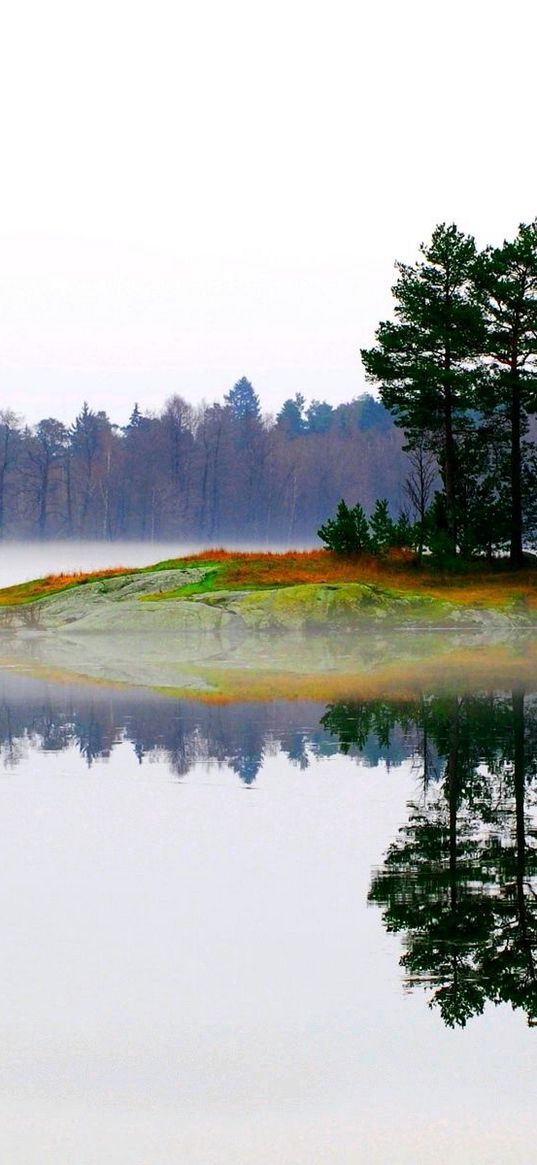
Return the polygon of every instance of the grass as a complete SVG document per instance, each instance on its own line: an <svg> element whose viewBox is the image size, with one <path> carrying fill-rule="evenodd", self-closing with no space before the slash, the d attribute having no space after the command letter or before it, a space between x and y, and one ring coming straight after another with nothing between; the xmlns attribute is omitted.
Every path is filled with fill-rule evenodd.
<svg viewBox="0 0 537 1165"><path fill-rule="evenodd" d="M131 573L126 567L120 567L93 572L74 572L47 576L0 589L0 606L10 606L27 604L91 582Z"/></svg>
<svg viewBox="0 0 537 1165"><path fill-rule="evenodd" d="M533 565L515 573L502 562L492 565L479 562L458 572L441 573L424 564L418 564L410 555L400 554L384 559L367 554L354 558L343 558L323 550L276 553L235 553L219 549L202 552L188 559L166 563L166 567L198 567L206 565L213 567L201 581L161 595L147 596L145 601L176 598L182 599L214 590L258 590L307 584L324 585L358 582L385 589L442 600L469 607L502 608L517 603L524 604L528 609L537 610L537 569Z"/></svg>
<svg viewBox="0 0 537 1165"><path fill-rule="evenodd" d="M426 564L417 564L410 556L402 554L384 559L364 555L354 558L343 558L324 550L292 551L283 553L235 552L215 548L181 559L172 559L147 567L130 569L124 566L95 572L51 575L0 590L0 606L15 606L34 602L89 582L121 575L173 569L206 568L203 579L164 593L145 597L145 601L182 599L216 590L259 590L307 584L328 585L356 582L413 595L435 598L468 607L501 608L519 604L530 610L537 610L537 567L531 565L515 573L505 563L489 564L479 562L458 572L439 573Z"/></svg>

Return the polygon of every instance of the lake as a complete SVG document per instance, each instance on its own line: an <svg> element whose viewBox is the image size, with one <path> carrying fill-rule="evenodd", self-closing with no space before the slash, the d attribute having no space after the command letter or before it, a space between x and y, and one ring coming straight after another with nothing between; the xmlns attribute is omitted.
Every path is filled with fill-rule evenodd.
<svg viewBox="0 0 537 1165"><path fill-rule="evenodd" d="M0 908L3 954L0 966L0 1157L18 1165L172 1165L327 1165L504 1164L535 1161L537 886L537 685L531 676L508 689L460 684L371 699L354 690L341 699L281 699L221 702L179 699L138 688L44 678L6 666L0 674L0 822L2 857Z"/></svg>
<svg viewBox="0 0 537 1165"><path fill-rule="evenodd" d="M438 636L314 637L308 640L233 635L159 641L154 637L15 634L3 632L0 677L0 827L3 859L0 904L3 957L0 967L0 1159L23 1165L176 1165L420 1165L528 1163L535 1161L537 889L537 668L530 639L495 644ZM5 546L0 572L2 585L53 571L143 564L193 550L173 544Z"/></svg>

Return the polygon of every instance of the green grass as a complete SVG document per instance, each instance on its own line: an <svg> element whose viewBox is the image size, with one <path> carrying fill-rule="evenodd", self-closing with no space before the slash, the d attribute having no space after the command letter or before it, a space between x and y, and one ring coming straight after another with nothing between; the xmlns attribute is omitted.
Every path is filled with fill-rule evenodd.
<svg viewBox="0 0 537 1165"><path fill-rule="evenodd" d="M259 581L254 574L248 582L238 581L233 578L233 572L239 564L240 560L229 559L220 563L216 563L208 569L202 578L174 589L141 596L140 601L147 602L155 602L171 600L184 600L189 598L222 590L237 591L263 591L290 585L283 582ZM200 569L200 562L180 562L166 563L166 569ZM158 570L163 568L159 565Z"/></svg>
<svg viewBox="0 0 537 1165"><path fill-rule="evenodd" d="M145 595L140 597L140 601L147 602L157 602L165 600L180 600L187 599L193 596L210 592L216 590L215 583L221 572L217 567L208 571L203 578L195 582L186 584L180 587L168 591ZM181 564L181 568L187 569L189 568L187 564ZM175 569L168 565L167 569Z"/></svg>

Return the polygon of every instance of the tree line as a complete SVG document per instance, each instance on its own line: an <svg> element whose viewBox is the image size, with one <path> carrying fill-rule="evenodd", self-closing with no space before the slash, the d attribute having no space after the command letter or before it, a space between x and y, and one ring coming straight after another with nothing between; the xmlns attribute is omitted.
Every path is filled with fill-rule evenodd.
<svg viewBox="0 0 537 1165"><path fill-rule="evenodd" d="M514 239L478 250L474 238L452 225L439 224L414 265L397 263L394 318L379 325L374 346L361 352L369 381L379 387L381 399L403 431L414 468L414 496L422 537L434 551L455 557L509 551L512 566L522 565L524 544L534 539L537 531L537 450L532 419L537 411L537 220L520 226ZM431 500L431 466L439 473L440 485Z"/></svg>
<svg viewBox="0 0 537 1165"><path fill-rule="evenodd" d="M199 540L215 544L227 539L258 543L312 541L316 529L342 496L360 496L370 508L381 492L395 509L400 504L407 463L400 434L384 406L367 394L335 407L324 401L306 402L301 393L286 401L276 417L265 417L253 385L243 376L219 402L194 407L181 397L173 395L157 413L144 412L135 404L127 425L119 426L103 411L93 411L86 402L69 425L50 416L29 427L11 411L0 412L0 538L164 539Z"/></svg>

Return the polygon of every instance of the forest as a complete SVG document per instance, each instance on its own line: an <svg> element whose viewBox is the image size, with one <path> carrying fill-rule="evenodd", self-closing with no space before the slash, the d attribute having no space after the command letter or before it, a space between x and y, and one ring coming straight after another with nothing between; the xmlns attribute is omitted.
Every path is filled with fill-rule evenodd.
<svg viewBox="0 0 537 1165"><path fill-rule="evenodd" d="M366 375L381 399L367 393L336 406L323 399L307 403L300 391L286 401L276 416L266 416L252 383L244 376L218 402L194 406L178 395L170 397L159 412L144 412L136 403L126 426L85 403L69 425L49 416L31 427L9 409L0 412L0 538L181 539L217 545L229 540L249 545L314 545L316 530L329 547L346 554L398 544L443 561L509 554L511 566L520 567L537 537L537 221L520 226L514 239L482 249L454 224L437 226L414 264L396 263L393 318L380 322L373 347L360 350Z"/></svg>
<svg viewBox="0 0 537 1165"><path fill-rule="evenodd" d="M311 546L317 529L343 495L371 509L381 493L396 512L403 500L404 482L410 468L401 435L384 406L367 394L335 407L323 400L306 403L301 393L286 401L275 418L262 415L260 400L251 383L243 376L219 402L195 407L179 396L172 396L158 413L146 413L135 404L127 426L118 426L104 411L93 411L86 402L68 426L51 416L30 427L8 409L0 413L0 537L14 539L165 539L198 540L215 545L227 540L264 544L302 542Z"/></svg>

